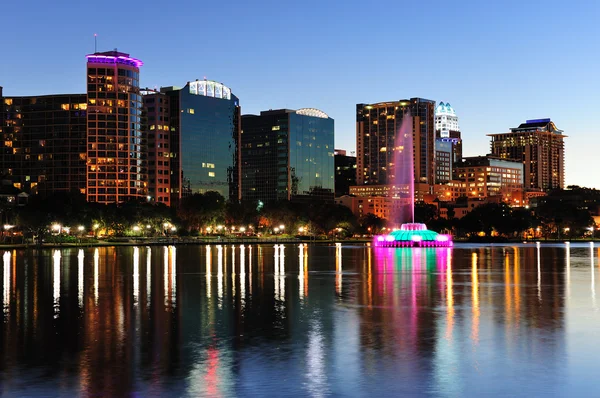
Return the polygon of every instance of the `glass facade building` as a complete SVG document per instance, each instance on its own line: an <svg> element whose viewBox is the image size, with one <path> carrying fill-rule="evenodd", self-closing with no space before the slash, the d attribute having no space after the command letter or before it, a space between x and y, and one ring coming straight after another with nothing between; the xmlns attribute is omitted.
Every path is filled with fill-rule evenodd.
<svg viewBox="0 0 600 398"><path fill-rule="evenodd" d="M174 172L181 175L181 196L210 191L217 191L226 198L239 199L239 193L237 187L238 177L237 173L238 157L237 144L240 131L240 114L241 110L238 98L232 94L229 88L220 83L204 80L189 83L178 92L179 116L177 130L179 134L179 140L173 144L178 145L179 153L179 163L180 171Z"/></svg>
<svg viewBox="0 0 600 398"><path fill-rule="evenodd" d="M313 199L334 201L334 121L323 112L312 108L304 108L296 111L284 109L280 110L263 111L260 115L246 115L242 116L241 153L241 182L242 200L267 202L278 200L292 200L296 201Z"/></svg>
<svg viewBox="0 0 600 398"><path fill-rule="evenodd" d="M17 97L3 97L0 87L0 170L4 179L12 182L14 186L29 193L45 195L60 191L67 192L72 191L85 192L86 184L86 128L87 98L85 94L75 94Z"/></svg>
<svg viewBox="0 0 600 398"><path fill-rule="evenodd" d="M147 197L147 174L145 154L146 150L146 143L142 136L141 123L142 104L139 86L139 68L143 63L139 60L131 57L127 54L114 51L87 54L87 103L88 107L87 120L87 200L91 202L109 203L120 202Z"/></svg>

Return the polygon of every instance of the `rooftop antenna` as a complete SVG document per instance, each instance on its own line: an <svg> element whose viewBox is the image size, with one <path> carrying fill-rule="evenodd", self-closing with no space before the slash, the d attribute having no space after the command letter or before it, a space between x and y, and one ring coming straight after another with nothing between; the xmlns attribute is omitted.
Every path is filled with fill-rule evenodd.
<svg viewBox="0 0 600 398"><path fill-rule="evenodd" d="M98 52L97 51L97 35L98 34L94 33L94 53Z"/></svg>

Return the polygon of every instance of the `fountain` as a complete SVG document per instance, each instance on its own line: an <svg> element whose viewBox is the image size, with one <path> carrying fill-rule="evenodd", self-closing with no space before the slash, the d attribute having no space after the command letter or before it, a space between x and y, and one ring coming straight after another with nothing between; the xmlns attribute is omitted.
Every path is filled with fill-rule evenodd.
<svg viewBox="0 0 600 398"><path fill-rule="evenodd" d="M375 236L374 246L397 247L450 247L453 243L450 235L439 234L434 231L428 230L425 224L415 223L414 206L414 180L413 130L413 121L410 114L405 114L400 129L396 136L393 149L393 166L388 174L388 182L392 184L390 195L395 203L392 207L389 223L395 228L390 234ZM400 228L396 227L400 223Z"/></svg>

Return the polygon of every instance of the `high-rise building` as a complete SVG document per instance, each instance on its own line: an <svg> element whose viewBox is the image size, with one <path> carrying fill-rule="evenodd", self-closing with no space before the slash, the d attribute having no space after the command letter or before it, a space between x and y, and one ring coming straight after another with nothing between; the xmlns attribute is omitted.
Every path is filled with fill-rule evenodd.
<svg viewBox="0 0 600 398"><path fill-rule="evenodd" d="M171 108L171 97L156 90L145 89L141 91L143 100L142 127L143 133L147 140L148 196L151 201L169 206L172 204L172 197L171 186L173 177L172 173L172 163L176 160L175 156L178 155L171 146L171 138L175 133L175 129L172 125Z"/></svg>
<svg viewBox="0 0 600 398"><path fill-rule="evenodd" d="M435 111L435 121L436 139L441 139L446 142L450 142L452 146L452 163L460 162L462 158L462 141L458 118L455 111L449 103L440 102Z"/></svg>
<svg viewBox="0 0 600 398"><path fill-rule="evenodd" d="M163 129L169 129L168 148L157 153L157 158L169 158L171 171L170 179L172 202L189 195L211 191L215 191L232 200L240 200L239 179L239 156L238 145L241 128L241 109L238 98L233 94L230 88L218 82L207 80L198 80L187 83L183 88L171 87L161 88L161 97L168 105L168 114L158 115L155 121L163 124ZM161 110L167 113L167 104ZM148 116L152 115L148 109ZM160 179L159 173L156 179Z"/></svg>
<svg viewBox="0 0 600 398"><path fill-rule="evenodd" d="M524 188L545 191L564 187L564 138L563 131L558 129L550 119L528 120L516 128L511 128L509 133L490 134L492 155L508 160L515 160L521 162L524 166Z"/></svg>
<svg viewBox="0 0 600 398"><path fill-rule="evenodd" d="M452 106L448 103L440 102L437 106L435 110L435 129L437 133L438 131L440 137L446 138L450 137L450 131L460 131L459 126L458 118Z"/></svg>
<svg viewBox="0 0 600 398"><path fill-rule="evenodd" d="M412 116L412 128L415 183L433 185L435 178L435 158L434 151L435 139L434 118L435 102L430 100L418 98L412 98L408 100L370 104L357 104L357 185L372 184L376 185L392 183L391 179L394 162L394 149L396 145L396 137L406 115Z"/></svg>
<svg viewBox="0 0 600 398"><path fill-rule="evenodd" d="M70 192L74 191L85 193L86 183L86 125L87 99L85 94L46 95L39 96L3 97L0 86L0 171L4 180L11 181L14 186L29 193L47 195L57 191Z"/></svg>
<svg viewBox="0 0 600 398"><path fill-rule="evenodd" d="M142 103L139 87L139 68L143 63L139 60L131 57L127 54L115 51L107 51L87 55L87 139L88 143L87 154L87 200L91 202L110 203L147 198L147 174L144 143L141 128Z"/></svg>
<svg viewBox="0 0 600 398"><path fill-rule="evenodd" d="M334 196L334 120L322 111L311 108L304 108L296 111L285 109L264 111L257 115L242 115L241 154L241 182L242 200L267 202L278 200L290 200L319 199L333 202Z"/></svg>
<svg viewBox="0 0 600 398"><path fill-rule="evenodd" d="M451 180L453 175L453 142L448 138L436 138L435 145L435 159L436 163L435 172L435 183L440 184L445 183Z"/></svg>
<svg viewBox="0 0 600 398"><path fill-rule="evenodd" d="M337 197L349 194L349 187L356 185L356 156L347 155L346 151L344 150L335 149L334 154L335 178L335 196Z"/></svg>

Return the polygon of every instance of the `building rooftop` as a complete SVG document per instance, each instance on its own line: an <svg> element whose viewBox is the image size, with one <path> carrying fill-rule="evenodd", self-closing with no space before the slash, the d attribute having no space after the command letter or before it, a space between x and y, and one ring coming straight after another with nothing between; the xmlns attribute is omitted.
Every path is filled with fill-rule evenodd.
<svg viewBox="0 0 600 398"><path fill-rule="evenodd" d="M97 52L90 54L86 55L88 62L95 63L109 63L111 64L118 63L131 66L139 67L143 65L142 61L138 59L130 57L130 54L120 52L116 51Z"/></svg>

